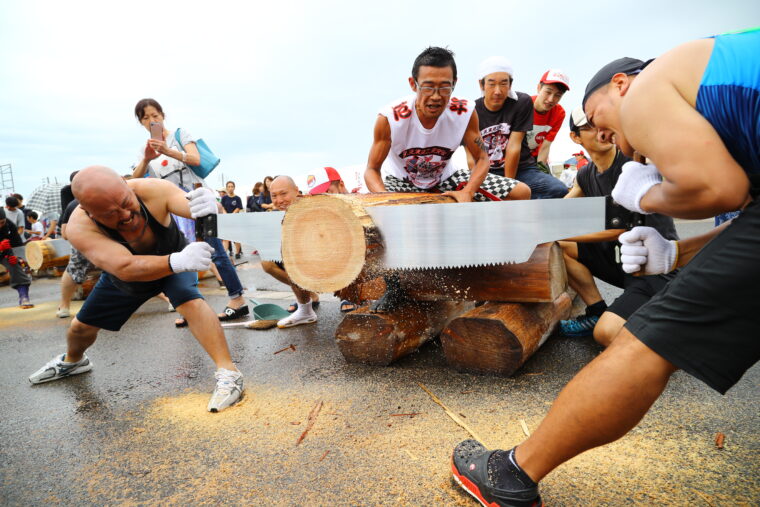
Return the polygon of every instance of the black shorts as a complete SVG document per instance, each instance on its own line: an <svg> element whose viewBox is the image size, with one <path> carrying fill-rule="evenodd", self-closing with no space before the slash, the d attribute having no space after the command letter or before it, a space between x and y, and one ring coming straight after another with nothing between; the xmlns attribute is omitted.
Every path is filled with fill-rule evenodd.
<svg viewBox="0 0 760 507"><path fill-rule="evenodd" d="M616 242L590 243L585 243L577 242L578 254L578 261L590 270L593 276L602 280L609 284L619 288L625 288L626 275L621 266L616 260L615 249Z"/></svg>
<svg viewBox="0 0 760 507"><path fill-rule="evenodd" d="M704 247L680 273L660 292L630 317L625 327L642 342L672 364L704 382L718 392L726 393L760 357L760 233L760 201L756 200L720 234Z"/></svg>
<svg viewBox="0 0 760 507"><path fill-rule="evenodd" d="M197 288L198 280L196 272L186 272L176 273L161 279L162 285L153 293L148 293L141 295L128 294L114 285L108 274L104 272L76 316L77 320L88 325L112 331L118 331L129 318L144 302L162 292L168 297L171 303L175 308L188 301L195 299L204 299Z"/></svg>
<svg viewBox="0 0 760 507"><path fill-rule="evenodd" d="M637 277L625 273L625 287L624 291L606 310L618 315L626 321L635 312L668 284L675 276L676 272L664 275L642 276Z"/></svg>

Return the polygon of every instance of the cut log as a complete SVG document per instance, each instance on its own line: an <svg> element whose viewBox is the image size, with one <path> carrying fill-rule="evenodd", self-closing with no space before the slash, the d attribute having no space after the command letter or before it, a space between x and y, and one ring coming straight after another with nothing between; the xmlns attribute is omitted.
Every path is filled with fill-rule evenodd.
<svg viewBox="0 0 760 507"><path fill-rule="evenodd" d="M32 241L26 244L25 249L25 258L30 267L34 270L39 270L53 267L64 266L68 264L71 248L69 242L64 239L54 239L52 240L44 240Z"/></svg>
<svg viewBox="0 0 760 507"><path fill-rule="evenodd" d="M424 343L438 335L449 321L474 307L474 303L445 301L433 302L417 302L411 301L394 313L370 313L369 306L362 307L348 314L336 330L336 339L340 351L348 362L378 365L387 365L399 358L415 351Z"/></svg>
<svg viewBox="0 0 760 507"><path fill-rule="evenodd" d="M446 359L449 365L460 371L504 375L512 375L541 346L551 333L559 320L566 318L569 314L572 303L571 299L567 293L563 293L552 303L486 303L453 320L441 333L441 341Z"/></svg>
<svg viewBox="0 0 760 507"><path fill-rule="evenodd" d="M380 235L370 216L366 212L367 207L379 205L393 205L447 203L455 202L453 198L439 194L411 193L388 193L370 194L324 194L299 198L286 212L282 226L282 258L290 279L301 288L315 292L333 292L343 288L356 281L368 280L377 276L382 272L382 245Z"/></svg>
<svg viewBox="0 0 760 507"><path fill-rule="evenodd" d="M459 268L398 271L401 285L412 299L424 301L443 300L495 301L502 302L554 302L567 288L567 274L561 249L557 243L547 243L537 246L530 259L526 263ZM355 302L361 302L379 299L385 291L385 285L382 277L353 284L338 292L337 297Z"/></svg>

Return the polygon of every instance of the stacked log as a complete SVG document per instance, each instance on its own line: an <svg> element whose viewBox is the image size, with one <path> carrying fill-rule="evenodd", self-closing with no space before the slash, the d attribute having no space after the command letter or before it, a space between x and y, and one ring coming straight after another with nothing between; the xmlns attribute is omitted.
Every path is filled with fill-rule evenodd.
<svg viewBox="0 0 760 507"><path fill-rule="evenodd" d="M40 270L54 267L65 266L68 264L71 248L69 242L64 239L55 239L51 240L47 240L31 241L26 244L24 257L32 270Z"/></svg>

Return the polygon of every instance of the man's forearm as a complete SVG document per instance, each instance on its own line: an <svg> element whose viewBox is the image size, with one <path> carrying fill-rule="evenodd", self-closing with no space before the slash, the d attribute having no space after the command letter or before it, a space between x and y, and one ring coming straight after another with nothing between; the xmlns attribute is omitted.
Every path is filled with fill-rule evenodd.
<svg viewBox="0 0 760 507"><path fill-rule="evenodd" d="M111 266L98 266L105 271L110 273L125 282L143 282L156 280L173 274L169 264L169 259L170 255L163 256L145 255L135 255L130 257L129 262L123 262L118 265Z"/></svg>
<svg viewBox="0 0 760 507"><path fill-rule="evenodd" d="M544 140L539 148L539 150L536 159L538 163L542 163L547 164L548 160L549 151L550 151L551 142Z"/></svg>
<svg viewBox="0 0 760 507"><path fill-rule="evenodd" d="M386 191L383 181L381 176L380 169L378 169L367 167L364 177L367 187L370 192L382 192Z"/></svg>
<svg viewBox="0 0 760 507"><path fill-rule="evenodd" d="M471 172L470 179L463 189L469 192L472 196L477 192L485 180L489 171L490 161L488 157L483 154L477 161L474 168Z"/></svg>
<svg viewBox="0 0 760 507"><path fill-rule="evenodd" d="M132 174L133 178L143 178L146 173L148 167L149 161L143 158L135 167Z"/></svg>
<svg viewBox="0 0 760 507"><path fill-rule="evenodd" d="M505 156L504 169L504 173L505 177L514 179L516 177L517 169L519 161L520 153L520 149L509 149L509 145Z"/></svg>
<svg viewBox="0 0 760 507"><path fill-rule="evenodd" d="M641 199L640 206L644 211L651 213L659 213L676 218L693 219L702 219L711 217L724 212L739 209L742 205L742 201L736 201L736 204L728 203L729 207L727 211L725 199L718 198L710 188L698 189L681 187L665 179L661 184L653 185Z"/></svg>
<svg viewBox="0 0 760 507"><path fill-rule="evenodd" d="M676 267L683 267L708 243L730 225L731 221L728 221L702 235L697 236L677 241L678 249L678 256L676 260Z"/></svg>

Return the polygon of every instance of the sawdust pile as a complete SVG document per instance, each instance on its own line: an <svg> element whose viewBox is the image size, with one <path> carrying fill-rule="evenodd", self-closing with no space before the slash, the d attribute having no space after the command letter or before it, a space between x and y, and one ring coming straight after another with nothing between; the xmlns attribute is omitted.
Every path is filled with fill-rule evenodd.
<svg viewBox="0 0 760 507"><path fill-rule="evenodd" d="M338 387L325 384L289 390L268 388L262 392L249 385L245 400L232 409L216 415L205 412L208 394L194 392L155 401L144 414L130 414L132 429L109 440L100 461L84 470L87 498L94 503L125 503L261 504L360 505L373 504L475 505L450 481L449 457L454 444L470 436L455 424L422 391L380 411L362 400L367 396L392 397L392 387L379 393L357 386L351 397ZM746 498L724 495L714 487L732 479L720 476L722 452L711 448L710 442L697 442L676 430L664 436L645 424L629 436L605 448L594 450L563 466L541 484L544 500L553 505L610 505L631 504L698 505L751 504L758 493L749 485ZM452 401L449 408L465 417L468 424L491 440L489 446L510 447L525 438L518 418L510 419L505 404L488 409L478 403L480 396L476 393ZM308 415L320 400L324 404L313 426L298 447L296 442L306 427ZM536 411L519 414L533 431L544 414ZM748 452L747 463L751 463L751 450L735 448L734 452ZM727 491L743 490L734 484Z"/></svg>

